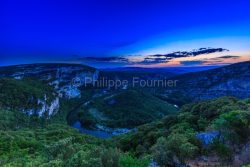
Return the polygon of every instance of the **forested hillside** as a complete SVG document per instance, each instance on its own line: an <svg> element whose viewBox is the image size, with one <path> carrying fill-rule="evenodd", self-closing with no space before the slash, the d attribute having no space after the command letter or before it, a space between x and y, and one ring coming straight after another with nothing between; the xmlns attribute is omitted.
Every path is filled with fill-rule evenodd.
<svg viewBox="0 0 250 167"><path fill-rule="evenodd" d="M213 166L215 165L224 166L235 164L236 166L240 166L243 164L250 163L249 153L250 131L250 101L246 100L240 101L231 97L224 97L218 99L189 104L182 107L180 113L176 115L167 116L160 121L155 122L138 127L138 131L136 133L132 133L118 137L114 139L122 150L132 152L139 157L143 155L150 154L157 163L162 166L179 166L185 164L189 165L207 163Z"/></svg>
<svg viewBox="0 0 250 167"><path fill-rule="evenodd" d="M56 68L49 72L43 68L42 73L37 71L41 65L31 73L31 67L27 66L21 68L28 70L27 75L22 78L10 75L0 78L0 166L16 166L69 167L73 166L96 167L145 167L157 165L161 167L172 166L193 166L205 164L212 166L240 166L250 164L250 100L227 96L209 100L197 100L181 94L181 92L167 96L156 91L152 92L147 89L130 88L114 90L105 88L84 87L80 85L76 87L72 86L70 81L77 76L95 76L95 72L85 67L61 66ZM112 134L107 138L98 138L80 132L72 127L76 121L80 122L80 127L92 131L100 130ZM127 130L121 133L116 133L119 128ZM247 71L238 75L247 76ZM241 65L238 69L249 67ZM184 74L192 76L200 74ZM12 73L11 68L5 68ZM231 71L226 69L225 74ZM238 79L245 79L240 77L234 77ZM224 76L231 76L230 73ZM223 69L213 69L219 71Z"/></svg>

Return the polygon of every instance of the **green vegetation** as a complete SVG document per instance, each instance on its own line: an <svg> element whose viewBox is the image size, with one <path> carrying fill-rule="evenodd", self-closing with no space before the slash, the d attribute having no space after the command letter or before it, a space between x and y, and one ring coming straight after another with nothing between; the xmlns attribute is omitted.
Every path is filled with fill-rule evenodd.
<svg viewBox="0 0 250 167"><path fill-rule="evenodd" d="M133 157L127 158L127 154L120 151L114 145L108 141L99 139L82 134L67 125L51 123L34 126L29 124L35 120L31 121L29 117L17 114L19 112L9 111L1 111L1 116L5 114L5 116L0 123L0 166L8 167L9 166L31 167L36 166L49 167L53 166L64 167L77 167L81 166L92 167L126 167L126 164L133 163L142 163L141 167L147 167L149 160L148 158L137 158ZM38 121L41 118L37 118ZM19 122L15 121L19 119Z"/></svg>
<svg viewBox="0 0 250 167"><path fill-rule="evenodd" d="M82 92L82 98L69 100L60 98L60 109L57 114L49 119L45 116L40 117L36 114L32 115L22 112L22 110L40 107L37 104L37 100L43 98L46 93L48 102L54 98L54 89L42 82L31 79L16 80L6 78L0 80L0 166L8 167L12 166L29 167L37 166L46 167L78 167L82 166L87 167L147 167L152 159L160 166L174 166L187 163L188 161L201 156L217 155L220 158L221 164L231 163L233 157L237 151L241 150L246 143L250 141L250 100L241 100L231 97L226 97L184 105L189 100L183 97L179 100L175 95L173 99L157 96L138 90L115 91L111 93L93 98L93 94L99 94L93 89L86 90ZM97 123L103 124L112 127L137 127L133 132L106 140L96 138L82 134L66 124L72 123L79 118L84 125L90 126ZM202 134L206 135L211 133L217 136L206 142L196 136ZM182 106L180 111L166 101L177 103ZM87 105L83 105L86 101L90 101Z"/></svg>
<svg viewBox="0 0 250 167"><path fill-rule="evenodd" d="M15 166L20 167L31 167L35 166L48 167L78 167L82 166L87 167L126 167L127 164L138 164L142 167L148 166L149 158L145 157L138 158L120 150L112 143L107 140L102 140L86 135L80 133L66 124L66 120L68 113L88 98L89 98L92 93L87 91L84 93L84 97L80 99L66 101L66 99L61 99L61 110L53 117L49 119L46 117L40 117L37 115L28 115L25 113L20 111L20 108L29 108L38 103L25 103L32 97L35 99L41 98L45 92L48 93L51 91L49 87L45 89L43 83L36 83L31 80L23 80L1 79L1 96L0 117L0 166L7 167ZM73 122L74 115L69 116ZM8 108L6 105L12 106Z"/></svg>
<svg viewBox="0 0 250 167"><path fill-rule="evenodd" d="M228 160L225 162L230 162L233 153L248 141L250 140L250 100L240 101L234 98L229 97L219 98L220 99L206 101L183 106L179 114L167 116L160 121L154 122L140 126L137 132L119 136L113 140L117 142L117 146L124 151L128 151L133 153L138 156L149 154L151 154L156 162L161 166L181 164L185 163L188 160L196 157L202 155L216 154L221 157L221 161ZM218 132L221 137L215 138L207 147L195 136L200 133L208 133L212 131Z"/></svg>
<svg viewBox="0 0 250 167"><path fill-rule="evenodd" d="M245 167L250 167L250 163L249 165L242 166Z"/></svg>
<svg viewBox="0 0 250 167"><path fill-rule="evenodd" d="M93 96L94 90L85 90L81 92L81 98L66 99L62 98L60 100L60 109L57 114L50 119L50 122L56 123L60 123L67 124L67 123L71 125L72 124L76 121L78 120L78 113L76 110L85 102Z"/></svg>
<svg viewBox="0 0 250 167"><path fill-rule="evenodd" d="M148 167L148 165L150 162L150 157L148 156L142 157L144 158L139 158L139 159L135 157L134 156L127 153L128 154L122 154L120 157L120 162L119 160L120 166L125 167Z"/></svg>
<svg viewBox="0 0 250 167"><path fill-rule="evenodd" d="M0 166L39 166L37 165L46 166L54 166L51 164L60 164L65 165L75 160L75 156L77 155L79 151L84 151L85 155L97 145L102 145L97 139L80 134L72 128L66 126L60 125L50 125L45 128L26 129L22 129L15 131L0 131Z"/></svg>
<svg viewBox="0 0 250 167"><path fill-rule="evenodd" d="M13 110L0 109L0 129L3 130L16 130L24 128L37 127L42 127L46 126L47 123L48 125L49 120L43 117L40 118L34 115L30 116L28 116L25 114L19 111Z"/></svg>
<svg viewBox="0 0 250 167"><path fill-rule="evenodd" d="M182 106L186 104L191 103L193 99L189 97L184 96L180 93L174 92L176 93L171 93L170 95L166 96L165 96L158 94L156 96L161 99L168 102L168 103L177 105L178 106ZM160 89L161 91L163 90L161 89Z"/></svg>
<svg viewBox="0 0 250 167"><path fill-rule="evenodd" d="M246 142L250 140L250 100L240 101L234 98L229 97L219 98L219 99L190 104L183 106L180 112L174 115L169 115L160 120L147 124L138 127L137 131L108 140L104 140L85 135L66 125L55 117L49 121L45 119L35 116L28 116L20 111L0 109L0 166L39 166L48 167L52 166L65 167L71 166L102 167L147 167L152 158L159 166L173 166L177 164L184 164L189 160L202 155L216 154L221 158L221 162L230 162L235 149L240 149ZM197 139L196 135L200 133L204 133L217 130L224 139L217 138L207 146L204 146L201 141ZM56 125L52 120L58 122Z"/></svg>
<svg viewBox="0 0 250 167"><path fill-rule="evenodd" d="M1 78L0 81L0 108L6 108L14 110L20 110L35 109L39 107L39 105L37 105L37 100L40 99L44 99L45 94L46 96L46 100L49 104L53 98L54 94L53 96L54 91L52 87L48 86L40 81L34 80L33 79L17 80L9 78Z"/></svg>
<svg viewBox="0 0 250 167"><path fill-rule="evenodd" d="M159 119L166 115L171 114L175 114L177 111L176 107L156 97L142 91L134 90L127 90L113 94L109 96L97 98L88 105L83 107L80 112L79 115L81 122L85 125L92 125L98 123L106 125L110 127L119 127L132 128L136 126L151 122L155 120Z"/></svg>

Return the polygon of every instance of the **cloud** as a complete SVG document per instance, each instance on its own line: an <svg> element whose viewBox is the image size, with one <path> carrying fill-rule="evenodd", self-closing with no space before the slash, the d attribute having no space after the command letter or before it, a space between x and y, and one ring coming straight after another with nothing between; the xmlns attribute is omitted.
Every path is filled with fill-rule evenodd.
<svg viewBox="0 0 250 167"><path fill-rule="evenodd" d="M180 64L185 65L197 65L212 64L220 63L222 62L226 59L236 59L240 57L241 56L237 56L225 55L226 56L222 56L208 59L207 58L200 60L184 61L180 61Z"/></svg>
<svg viewBox="0 0 250 167"><path fill-rule="evenodd" d="M175 58L186 57L199 56L197 55L208 54L218 52L229 51L229 50L221 48L199 48L199 49L191 51L187 52L189 51L179 51L167 54L161 54L151 55L148 57L162 57L162 56L167 58L170 59Z"/></svg>
<svg viewBox="0 0 250 167"><path fill-rule="evenodd" d="M225 55L226 56L222 56L208 59L203 59L204 63L218 63L222 62L226 59L237 59L241 56L237 56Z"/></svg>
<svg viewBox="0 0 250 167"><path fill-rule="evenodd" d="M229 51L229 50L221 48L199 48L199 49L191 51L179 51L171 53L165 54L160 54L150 55L143 59L145 60L142 61L138 63L141 64L154 64L165 63L172 59L176 58L191 57L192 57L204 54L209 54L217 52L220 52ZM193 63L198 63L198 61L197 61ZM224 57L226 58L225 55Z"/></svg>
<svg viewBox="0 0 250 167"><path fill-rule="evenodd" d="M123 57L117 57L111 56L113 57L82 57L78 59L84 61L99 62L120 62L129 63L129 60L127 58Z"/></svg>
<svg viewBox="0 0 250 167"><path fill-rule="evenodd" d="M144 59L144 60L139 62L138 64L152 64L165 63L169 61L165 58L160 58L162 57L156 58L147 57L145 58Z"/></svg>
<svg viewBox="0 0 250 167"><path fill-rule="evenodd" d="M241 56L235 56L228 55L219 57L216 58L223 59L227 59L231 58L236 59L240 57Z"/></svg>
<svg viewBox="0 0 250 167"><path fill-rule="evenodd" d="M125 57L114 56L100 57L78 57L78 60L80 60L84 62L95 62L99 63L103 62L108 63L121 63L130 65L135 64L139 64L146 65L155 64L166 63L173 59L177 58L188 57L194 57L198 55L204 54L208 54L217 52L221 52L228 51L227 49L219 48L200 48L195 50L189 51L179 51L171 53L163 54L148 55L140 60L134 61L136 60L130 59L134 57L133 56ZM206 63L208 61L219 62L223 60L223 59L234 58L238 58L238 56L234 56L226 55L227 56L216 57L218 58L207 59L188 61L181 61L180 63L184 65L198 65Z"/></svg>

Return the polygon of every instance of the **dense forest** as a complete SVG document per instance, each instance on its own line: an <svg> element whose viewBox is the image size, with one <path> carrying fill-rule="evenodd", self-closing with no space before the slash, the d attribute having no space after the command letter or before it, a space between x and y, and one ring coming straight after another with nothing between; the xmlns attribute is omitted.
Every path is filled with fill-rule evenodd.
<svg viewBox="0 0 250 167"><path fill-rule="evenodd" d="M148 166L153 159L159 166L176 166L191 163L198 157L205 155L210 158L216 155L218 159L217 163L228 165L233 162L233 159L236 153L243 148L246 143L250 140L250 100L245 100L241 101L231 97L224 97L218 99L191 104L184 105L178 114L167 116L160 120L147 124L138 127L137 131L105 140L81 134L74 129L62 123L46 123L39 118L31 117L14 110L0 110L1 118L0 126L1 130L0 141L0 160L1 166L79 166L94 167L101 166L105 167L120 166L133 167Z"/></svg>

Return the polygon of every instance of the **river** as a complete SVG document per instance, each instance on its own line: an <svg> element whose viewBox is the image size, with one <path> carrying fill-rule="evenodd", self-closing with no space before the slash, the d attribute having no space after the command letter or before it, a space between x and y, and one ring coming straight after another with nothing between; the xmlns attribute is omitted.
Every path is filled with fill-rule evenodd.
<svg viewBox="0 0 250 167"><path fill-rule="evenodd" d="M82 133L93 136L99 138L105 139L110 138L114 136L116 136L130 132L131 130L124 128L108 128L100 125L96 126L99 128L94 130L82 127L80 122L78 121L76 121L72 126L72 127L77 129Z"/></svg>

